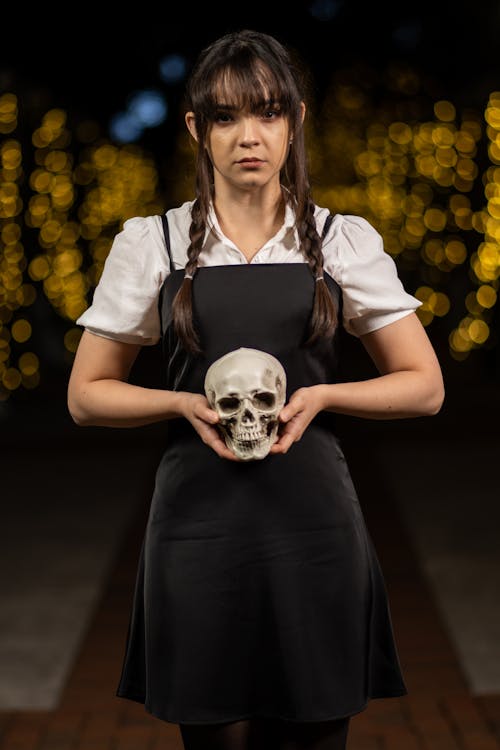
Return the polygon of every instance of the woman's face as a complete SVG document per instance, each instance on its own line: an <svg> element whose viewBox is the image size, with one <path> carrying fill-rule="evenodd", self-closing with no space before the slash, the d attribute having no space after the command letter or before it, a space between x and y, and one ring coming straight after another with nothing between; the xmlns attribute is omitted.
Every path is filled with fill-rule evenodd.
<svg viewBox="0 0 500 750"><path fill-rule="evenodd" d="M248 108L236 109L221 100L215 120L209 127L206 140L206 145L214 170L215 190L222 182L239 189L252 189L260 188L274 181L279 184L280 172L287 157L290 144L290 131L288 118L281 113L279 105L267 103L257 113ZM187 113L186 122L192 135L196 138L193 113ZM302 105L303 111L303 118L306 106Z"/></svg>

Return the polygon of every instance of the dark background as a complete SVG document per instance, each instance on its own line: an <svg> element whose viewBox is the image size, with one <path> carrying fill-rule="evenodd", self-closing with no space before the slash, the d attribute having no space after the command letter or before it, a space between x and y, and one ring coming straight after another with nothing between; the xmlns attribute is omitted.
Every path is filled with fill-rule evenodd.
<svg viewBox="0 0 500 750"><path fill-rule="evenodd" d="M0 490L4 536L0 545L1 584L3 607L0 640L6 635L7 677L17 675L20 708L32 707L30 701L37 688L43 706L59 708L58 697L46 695L42 654L54 666L63 653L69 668L78 649L71 633L85 634L89 621L95 624L92 649L85 650L56 720L75 707L100 728L98 712L114 710L114 689L122 655L140 545L164 441L165 421L134 429L75 426L68 412L65 398L72 359L62 344L69 322L56 314L39 285L33 335L27 345L40 356L41 382L35 389L16 388L0 406ZM27 6L18 2L0 10L0 90L16 93L20 107L19 126L13 135L32 153L31 134L49 108L65 109L72 133L77 123L89 119L109 139L109 119L124 107L131 92L152 87L166 91L171 115L163 125L146 130L139 144L153 154L165 187L175 179L170 163L182 121L182 84L167 86L159 79L158 63L166 54L183 54L190 65L201 48L227 31L246 27L269 32L295 49L311 69L312 95L319 103L337 69L357 67L360 78L380 75L382 98L386 70L393 64L405 64L418 70L428 102L449 98L459 110L470 107L482 113L491 92L500 90L500 2L474 2L366 3L359 0L306 3L268 3L209 3L201 10L192 3L160 5L79 4ZM498 344L472 351L464 362L453 360L448 349L449 317L434 320L427 329L445 375L446 399L439 415L401 420L373 420L339 417L339 433L388 585L397 637L417 713L402 705L411 728L410 745L445 741L444 724L450 726L449 747L482 739L476 731L478 711L463 699L457 644L476 656L481 644L485 679L498 661L498 572L499 568L498 435L500 365ZM342 334L342 376L348 380L377 375L359 340ZM133 383L155 386L161 382L160 350L144 346L130 376ZM369 741L381 747L383 725L389 725L389 744L405 745L399 714L391 711L375 716ZM88 591L104 591L96 619L90 611ZM35 718L19 717L19 742L25 741ZM498 674L495 695L490 724L498 732ZM105 590L110 573L106 561L116 554L114 584ZM52 636L62 639L62 649L51 650ZM470 287L465 269L459 279L466 292ZM6 726L0 709L0 748ZM403 280L413 292L413 280L401 270ZM448 701L456 694L455 717ZM10 698L11 684L2 696Z"/></svg>
<svg viewBox="0 0 500 750"><path fill-rule="evenodd" d="M166 185L176 177L169 173L169 162L182 121L183 81L169 87L160 80L158 64L165 55L176 53L185 56L189 68L201 48L225 32L241 28L252 28L273 34L297 52L310 71L313 98L320 101L335 70L357 66L362 77L365 70L384 73L392 63L404 63L418 70L424 91L430 100L450 99L458 109L470 107L482 112L490 93L500 87L500 61L497 42L500 25L500 6L497 2L408 3L372 3L326 0L300 3L253 3L250 9L236 3L212 4L201 9L190 5L161 7L143 4L130 10L96 6L49 8L29 11L20 6L3 12L2 43L0 47L0 88L17 93L26 132L32 132L33 121L52 106L66 109L70 123L87 119L98 123L103 136L109 137L109 119L124 107L132 91L157 87L168 95L169 117L161 126L146 130L139 143L153 154ZM447 328L436 318L427 330L444 370L450 396L456 391L460 402L464 388L469 388L468 398L483 382L491 385L495 394L500 372L497 344L473 351L465 362L455 362L448 353ZM63 423L67 418L64 402L71 362L67 357L63 366L55 353L57 331L63 332L67 323L47 308L47 324L51 326L53 356L48 353L41 384L31 392L19 387L1 406L5 417L36 409L37 402L53 399L60 405ZM157 371L158 348L143 348L131 378L154 386ZM347 336L345 345L350 351L348 377L364 377L376 373L358 342Z"/></svg>

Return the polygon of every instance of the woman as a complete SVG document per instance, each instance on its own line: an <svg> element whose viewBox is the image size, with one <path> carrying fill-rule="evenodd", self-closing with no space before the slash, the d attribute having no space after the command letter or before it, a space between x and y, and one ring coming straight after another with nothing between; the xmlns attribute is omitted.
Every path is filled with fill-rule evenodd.
<svg viewBox="0 0 500 750"><path fill-rule="evenodd" d="M140 559L122 674L116 695L144 703L146 710L165 721L178 723L185 748L344 748L351 716L363 710L370 699L407 694L395 645L383 579L335 430L335 413L383 419L437 414L443 402L443 377L433 349L414 311L421 302L404 291L392 259L384 252L380 235L361 217L335 214L314 204L310 194L302 129L306 109L299 76L282 44L266 34L244 31L225 35L202 52L189 80L186 124L197 145L196 197L163 217L133 217L115 238L92 304L77 322L85 327L69 381L68 407L76 424L133 427L166 419L166 446L160 462ZM279 438L263 460L241 462L223 441L202 386L210 363L240 346L261 349L279 358L287 373L287 400L280 414ZM381 375L361 382L335 382L340 324L362 341ZM161 340L165 359L166 389L148 389L126 382L141 347Z"/></svg>

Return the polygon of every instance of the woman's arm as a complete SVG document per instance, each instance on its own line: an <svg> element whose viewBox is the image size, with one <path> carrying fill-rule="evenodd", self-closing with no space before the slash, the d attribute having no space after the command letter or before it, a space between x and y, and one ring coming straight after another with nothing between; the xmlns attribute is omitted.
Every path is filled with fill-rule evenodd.
<svg viewBox="0 0 500 750"><path fill-rule="evenodd" d="M188 392L146 388L130 384L126 382L133 364L142 345L124 343L93 334L85 329L82 335L72 368L68 386L67 402L69 411L76 424L84 426L135 427L171 418L184 417L191 423L203 442L211 448L221 457L235 461L239 460L225 444L215 426L219 419L217 413L211 409L205 395Z"/></svg>
<svg viewBox="0 0 500 750"><path fill-rule="evenodd" d="M379 377L361 381L333 384L322 384L317 386L322 409L359 417L374 419L391 419L431 415L438 413L444 401L444 387L441 369L432 345L417 315L413 312L394 322L370 333L359 337L380 373Z"/></svg>
<svg viewBox="0 0 500 750"><path fill-rule="evenodd" d="M116 427L130 427L139 426L165 419L181 416L180 407L184 393L146 388L130 384L126 382L133 364L142 345L125 343L100 336L85 330L82 335L72 368L68 386L68 409L74 421L79 425L92 425Z"/></svg>
<svg viewBox="0 0 500 750"><path fill-rule="evenodd" d="M444 398L444 388L441 370L435 353L424 329L415 313L411 313L401 319L360 337L381 375L375 378L361 381L333 384L321 384L300 388L292 394L289 401L281 411L278 419L285 424L280 426L279 439L270 449L270 453L286 453L294 442L300 440L306 428L319 411L324 410L371 419L392 419L436 414L441 408Z"/></svg>

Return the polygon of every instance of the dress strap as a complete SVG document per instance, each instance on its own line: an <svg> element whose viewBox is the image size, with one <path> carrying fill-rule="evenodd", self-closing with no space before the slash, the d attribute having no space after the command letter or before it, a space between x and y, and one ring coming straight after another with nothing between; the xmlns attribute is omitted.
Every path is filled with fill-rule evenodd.
<svg viewBox="0 0 500 750"><path fill-rule="evenodd" d="M334 217L334 215L330 213L327 217L323 227L321 238L323 240L325 239Z"/></svg>
<svg viewBox="0 0 500 750"><path fill-rule="evenodd" d="M166 214L161 215L165 243L170 263L170 271L172 272L174 269L174 265L171 252L170 236L168 222Z"/></svg>

